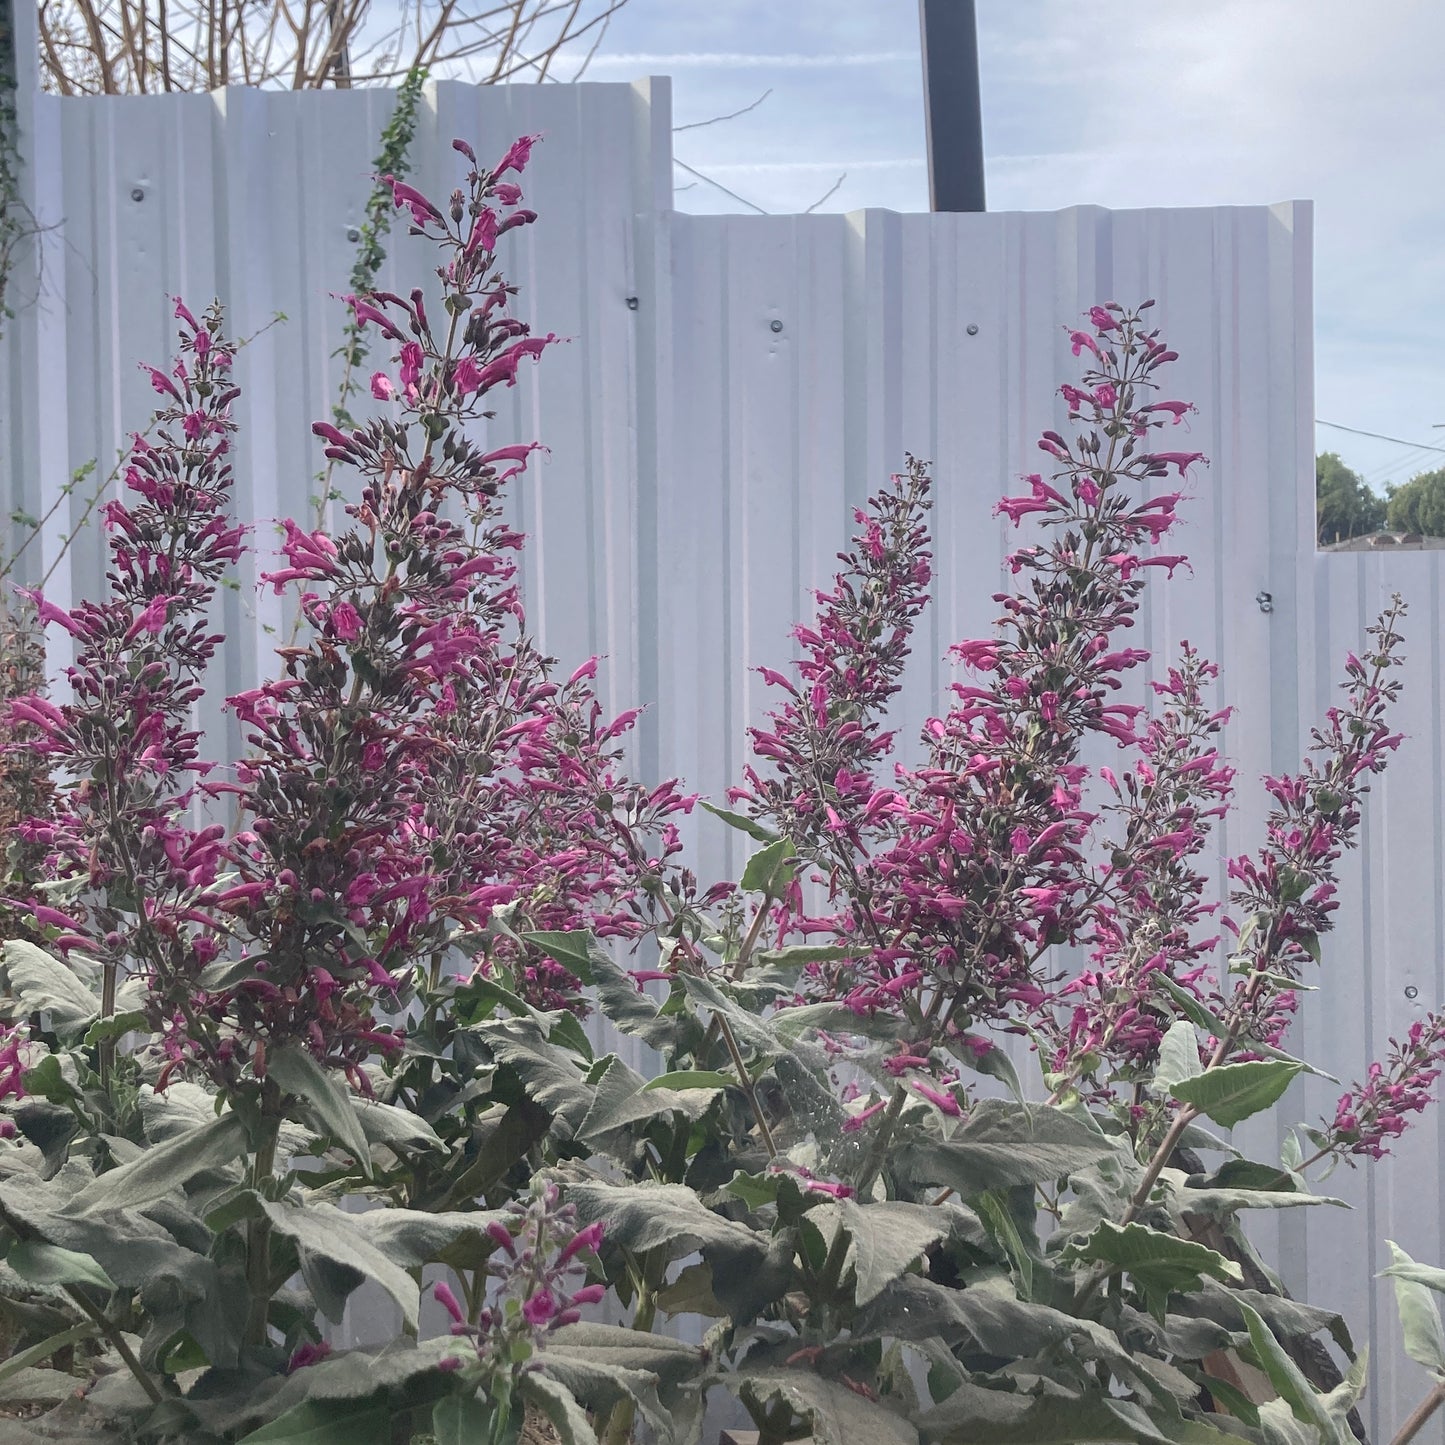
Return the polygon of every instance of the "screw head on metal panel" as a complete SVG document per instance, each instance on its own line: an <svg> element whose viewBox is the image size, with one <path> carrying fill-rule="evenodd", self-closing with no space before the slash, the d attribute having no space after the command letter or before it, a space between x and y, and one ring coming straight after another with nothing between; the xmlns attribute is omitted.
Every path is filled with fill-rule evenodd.
<svg viewBox="0 0 1445 1445"><path fill-rule="evenodd" d="M634 295L626 297L626 304L628 309L634 311L638 310L640 305L640 298Z"/></svg>
<svg viewBox="0 0 1445 1445"><path fill-rule="evenodd" d="M142 202L146 196L143 187L137 186L131 189L130 196L133 202Z"/></svg>
<svg viewBox="0 0 1445 1445"><path fill-rule="evenodd" d="M1405 997L1409 1000L1415 1000L1419 994L1419 990L1417 986L1411 985L1407 985L1404 990Z"/></svg>
<svg viewBox="0 0 1445 1445"><path fill-rule="evenodd" d="M969 323L966 327L966 333L970 336L974 336L978 334L979 328L976 323Z"/></svg>
<svg viewBox="0 0 1445 1445"><path fill-rule="evenodd" d="M1267 614L1273 612L1273 602L1272 593L1261 589L1256 595L1255 599L1261 612Z"/></svg>
<svg viewBox="0 0 1445 1445"><path fill-rule="evenodd" d="M359 227L351 226L347 228L346 235L348 242L355 243L359 241L361 237L361 233Z"/></svg>
<svg viewBox="0 0 1445 1445"><path fill-rule="evenodd" d="M774 334L781 333L784 329L784 323L779 319L775 319L770 322L770 329Z"/></svg>

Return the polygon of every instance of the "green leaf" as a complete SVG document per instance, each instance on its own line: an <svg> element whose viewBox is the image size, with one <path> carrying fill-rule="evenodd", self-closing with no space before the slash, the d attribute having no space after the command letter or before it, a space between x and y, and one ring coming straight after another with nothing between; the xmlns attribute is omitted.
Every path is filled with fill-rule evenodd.
<svg viewBox="0 0 1445 1445"><path fill-rule="evenodd" d="M146 1150L135 1161L105 1173L77 1193L70 1202L70 1211L83 1213L135 1209L148 1205L181 1188L188 1180L201 1172L223 1168L241 1158L248 1148L247 1129L236 1114L227 1113L205 1125L174 1136Z"/></svg>
<svg viewBox="0 0 1445 1445"><path fill-rule="evenodd" d="M740 886L744 892L762 892L771 897L781 896L791 878L796 850L790 838L780 838L753 854L743 871Z"/></svg>
<svg viewBox="0 0 1445 1445"><path fill-rule="evenodd" d="M548 1418L564 1445L596 1445L597 1435L586 1413L568 1389L560 1383L543 1373L532 1371L521 1376L520 1392L524 1398ZM438 1431L438 1445L447 1445L446 1438ZM474 1435L468 1441L482 1438Z"/></svg>
<svg viewBox="0 0 1445 1445"><path fill-rule="evenodd" d="M1162 1321L1169 1294L1198 1290L1205 1275L1232 1284L1242 1280L1241 1267L1206 1246L1132 1222L1122 1228L1104 1220L1086 1240L1069 1245L1063 1255L1072 1262L1094 1262L1128 1274L1139 1287L1152 1313Z"/></svg>
<svg viewBox="0 0 1445 1445"><path fill-rule="evenodd" d="M420 1292L418 1283L396 1257L374 1241L364 1223L365 1215L352 1215L332 1205L309 1199L305 1204L266 1201L252 1195L254 1203L271 1221L274 1231L293 1240L304 1251L339 1267L339 1275L333 1277L337 1295L343 1298L367 1280L373 1280L397 1302L408 1325L416 1326ZM371 1211L384 1216L392 1211Z"/></svg>
<svg viewBox="0 0 1445 1445"><path fill-rule="evenodd" d="M474 1395L465 1396L453 1394L438 1401L432 1412L431 1427L437 1445L480 1445L491 1438L494 1412L490 1406Z"/></svg>
<svg viewBox="0 0 1445 1445"><path fill-rule="evenodd" d="M1406 1258L1400 1260L1382 1272L1384 1276L1405 1279L1424 1286L1429 1289L1439 1293L1445 1293L1445 1269L1423 1264Z"/></svg>
<svg viewBox="0 0 1445 1445"><path fill-rule="evenodd" d="M0 1363L0 1383L49 1358L61 1349L98 1334L98 1326L87 1320L64 1330L45 1339L33 1346L9 1357Z"/></svg>
<svg viewBox="0 0 1445 1445"><path fill-rule="evenodd" d="M809 1210L805 1217L817 1224L830 1246L839 1228L847 1231L848 1241L845 1268L851 1265L856 1273L855 1298L860 1306L874 1299L888 1284L902 1275L935 1244L950 1234L955 1226L945 1210L928 1205L895 1201L861 1204L851 1198L822 1203Z"/></svg>
<svg viewBox="0 0 1445 1445"><path fill-rule="evenodd" d="M566 1186L565 1198L576 1206L581 1224L606 1220L608 1241L623 1245L637 1255L656 1248L671 1260L720 1243L753 1251L761 1258L766 1244L753 1231L706 1208L691 1189L681 1185L644 1183L617 1186L590 1182Z"/></svg>
<svg viewBox="0 0 1445 1445"><path fill-rule="evenodd" d="M568 932L542 931L522 933L522 938L539 949L585 984L592 983L591 958L594 942L591 931L580 930Z"/></svg>
<svg viewBox="0 0 1445 1445"><path fill-rule="evenodd" d="M97 1019L84 1034L83 1043L90 1048L107 1039L118 1038L130 1032L144 1028L146 1024L146 1014L138 1011L127 1011L102 1019Z"/></svg>
<svg viewBox="0 0 1445 1445"><path fill-rule="evenodd" d="M42 1286L71 1285L91 1285L112 1291L116 1286L100 1265L88 1255L39 1241L21 1240L12 1245L6 1257L6 1262L15 1273L30 1283Z"/></svg>
<svg viewBox="0 0 1445 1445"><path fill-rule="evenodd" d="M269 1057L269 1075L280 1087L299 1096L310 1105L322 1126L352 1155L367 1173L371 1173L369 1148L361 1122L354 1107L349 1088L333 1072L324 1068L307 1049L298 1045L288 1045L274 1051Z"/></svg>
<svg viewBox="0 0 1445 1445"><path fill-rule="evenodd" d="M774 1370L756 1371L739 1377L736 1389L752 1408L764 1408L771 1402L780 1399L810 1424L815 1445L919 1445L919 1433L902 1417L840 1384L808 1370Z"/></svg>
<svg viewBox="0 0 1445 1445"><path fill-rule="evenodd" d="M643 1092L658 1090L720 1089L734 1085L737 1081L729 1075L709 1070L682 1070L655 1076L643 1084Z"/></svg>
<svg viewBox="0 0 1445 1445"><path fill-rule="evenodd" d="M1169 994L1186 1018L1208 1034L1217 1037L1224 1037L1228 1030L1220 1019L1201 1002L1192 992L1164 973L1156 972L1150 976L1152 981L1162 988Z"/></svg>
<svg viewBox="0 0 1445 1445"><path fill-rule="evenodd" d="M1026 1247L1015 1222L1007 1207L1006 1196L996 1190L977 1196L975 1202L980 1218L1015 1270L1021 1287L1021 1295L1027 1299L1033 1297L1033 1260ZM1034 1209L1034 1197L1030 1195L1028 1208Z"/></svg>
<svg viewBox="0 0 1445 1445"><path fill-rule="evenodd" d="M1300 1064L1278 1060L1269 1060L1224 1065L1204 1072L1193 1078L1179 1080L1170 1088L1173 1097L1192 1106L1222 1126L1230 1127L1275 1104L1302 1069Z"/></svg>
<svg viewBox="0 0 1445 1445"><path fill-rule="evenodd" d="M711 1108L719 1088L731 1081L724 1076L700 1073L690 1076L695 1081L680 1089L667 1086L666 1079L690 1077L685 1075L664 1076L650 1083L614 1055L608 1059L597 1085L593 1103L576 1131L579 1141L610 1151L623 1146L616 1136L625 1130L625 1153L630 1157L633 1126L644 1125L657 1118L679 1114L690 1120L700 1119Z"/></svg>
<svg viewBox="0 0 1445 1445"><path fill-rule="evenodd" d="M430 1150L443 1150L447 1148L429 1124L418 1114L408 1109L378 1101L352 1097L351 1102L364 1136L369 1143L385 1145L395 1153L404 1154Z"/></svg>
<svg viewBox="0 0 1445 1445"><path fill-rule="evenodd" d="M853 946L797 944L786 946L780 949L764 950L753 955L752 962L758 965L773 967L794 967L816 962L838 961L859 957L860 947Z"/></svg>
<svg viewBox="0 0 1445 1445"><path fill-rule="evenodd" d="M1445 1335L1438 1306L1429 1287L1393 1270L1385 1271L1391 1275L1402 1329L1404 1346L1410 1357L1438 1376L1445 1376ZM1396 1268L1415 1266L1415 1261L1392 1241L1387 1241Z"/></svg>
<svg viewBox="0 0 1445 1445"><path fill-rule="evenodd" d="M1240 1308L1246 1322L1255 1361L1264 1372L1297 1421L1316 1428L1322 1445L1348 1445L1354 1438L1342 1421L1335 1418L1319 1395L1258 1313L1242 1303Z"/></svg>
<svg viewBox="0 0 1445 1445"><path fill-rule="evenodd" d="M391 1412L384 1401L364 1401L305 1402L287 1412L276 1420L243 1437L241 1445L392 1445Z"/></svg>
<svg viewBox="0 0 1445 1445"><path fill-rule="evenodd" d="M729 826L745 833L759 842L770 843L778 840L778 834L752 819L738 813L717 807L705 801L700 801L701 807L721 820Z"/></svg>
<svg viewBox="0 0 1445 1445"><path fill-rule="evenodd" d="M989 1190L1041 1183L1068 1175L1113 1152L1109 1139L1060 1109L1045 1105L1026 1106L999 1098L979 1100L965 1125L945 1141L917 1140L905 1144L891 1154L892 1167L913 1180L951 1188L965 1200Z"/></svg>
<svg viewBox="0 0 1445 1445"><path fill-rule="evenodd" d="M3 964L11 991L19 1002L19 1013L49 1013L52 1028L58 1035L69 1037L82 1032L100 1013L99 1000L71 969L44 950L26 940L10 939L3 944Z"/></svg>
<svg viewBox="0 0 1445 1445"><path fill-rule="evenodd" d="M1167 1095L1176 1083L1197 1077L1203 1070L1198 1051L1198 1038L1195 1025L1187 1019L1176 1020L1163 1037L1159 1049L1159 1059L1154 1076L1153 1084Z"/></svg>

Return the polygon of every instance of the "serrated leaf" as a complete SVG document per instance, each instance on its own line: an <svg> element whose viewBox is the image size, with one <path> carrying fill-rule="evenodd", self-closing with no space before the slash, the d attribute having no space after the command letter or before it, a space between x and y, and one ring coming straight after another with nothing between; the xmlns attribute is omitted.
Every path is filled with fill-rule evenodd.
<svg viewBox="0 0 1445 1445"><path fill-rule="evenodd" d="M791 877L796 850L790 838L779 838L754 854L745 866L740 883L743 892L762 892L771 897L780 897Z"/></svg>
<svg viewBox="0 0 1445 1445"><path fill-rule="evenodd" d="M781 1398L799 1415L810 1422L815 1445L918 1445L920 1435L905 1419L842 1385L815 1373L802 1370L764 1370L736 1377L738 1394L757 1407Z"/></svg>
<svg viewBox="0 0 1445 1445"><path fill-rule="evenodd" d="M657 1248L668 1258L677 1258L720 1243L755 1251L761 1259L766 1244L744 1225L708 1210L692 1190L682 1185L643 1183L617 1186L592 1182L568 1185L565 1199L576 1206L580 1223L606 1221L608 1242L619 1243L638 1255Z"/></svg>
<svg viewBox="0 0 1445 1445"><path fill-rule="evenodd" d="M1058 1108L1043 1105L1027 1106L1000 1099L983 1099L975 1105L966 1124L945 1141L920 1140L903 1145L891 1155L893 1167L917 1181L950 1187L964 1200L992 1189L1034 1184L1067 1176L1114 1152L1107 1138Z"/></svg>
<svg viewBox="0 0 1445 1445"><path fill-rule="evenodd" d="M323 1402L305 1402L270 1423L243 1437L240 1445L391 1445L392 1436L391 1413L385 1401L327 1401Z"/></svg>
<svg viewBox="0 0 1445 1445"><path fill-rule="evenodd" d="M1275 1059L1224 1065L1204 1072L1195 1077L1177 1081L1170 1090L1174 1098L1190 1105L1223 1127L1231 1127L1276 1103L1303 1068L1300 1064Z"/></svg>
<svg viewBox="0 0 1445 1445"><path fill-rule="evenodd" d="M745 833L759 842L770 843L777 841L779 835L762 824L741 814L718 807L708 802L699 800L701 807L731 827Z"/></svg>
<svg viewBox="0 0 1445 1445"><path fill-rule="evenodd" d="M541 931L522 933L521 938L539 949L586 985L592 983L591 957L594 946L593 936L587 929L567 932Z"/></svg>
<svg viewBox="0 0 1445 1445"><path fill-rule="evenodd" d="M867 1304L953 1229L953 1222L942 1209L899 1201L863 1204L849 1198L822 1203L809 1210L805 1217L817 1224L829 1244L840 1228L847 1231L848 1241L845 1268L850 1264L856 1273L855 1296L858 1305Z"/></svg>
<svg viewBox="0 0 1445 1445"><path fill-rule="evenodd" d="M370 1239L363 1215L351 1215L332 1205L311 1200L304 1204L266 1201L252 1195L255 1205L270 1219L273 1230L293 1240L304 1251L339 1268L341 1274L331 1276L335 1295L341 1299L369 1279L374 1281L396 1301L408 1325L416 1326L420 1292L417 1282L394 1256Z"/></svg>
<svg viewBox="0 0 1445 1445"><path fill-rule="evenodd" d="M41 1241L20 1240L12 1245L6 1257L6 1262L15 1273L30 1283L41 1286L74 1285L90 1285L111 1291L116 1287L103 1268L89 1255L61 1248Z"/></svg>
<svg viewBox="0 0 1445 1445"><path fill-rule="evenodd" d="M100 1001L70 968L36 945L25 940L11 939L3 944L3 964L10 988L19 1004L18 1013L48 1013L55 1033L66 1037L80 1033L100 1014Z"/></svg>
<svg viewBox="0 0 1445 1445"><path fill-rule="evenodd" d="M1142 1292L1152 1313L1161 1321L1170 1294L1197 1290L1205 1276L1229 1283L1240 1283L1243 1274L1239 1266L1207 1246L1133 1222L1122 1228L1104 1220L1086 1240L1069 1245L1063 1254L1069 1261L1098 1263L1128 1274Z"/></svg>
<svg viewBox="0 0 1445 1445"><path fill-rule="evenodd" d="M1175 1083L1196 1077L1204 1071L1199 1057L1198 1038L1195 1025L1185 1018L1176 1021L1164 1034L1159 1047L1159 1058L1153 1081L1156 1087L1167 1094Z"/></svg>
<svg viewBox="0 0 1445 1445"><path fill-rule="evenodd" d="M398 1153L442 1150L446 1147L426 1120L412 1110L374 1100L352 1098L352 1105L367 1142L384 1145Z"/></svg>
<svg viewBox="0 0 1445 1445"><path fill-rule="evenodd" d="M370 1155L364 1130L353 1104L349 1088L319 1063L309 1051L298 1045L287 1045L275 1050L269 1058L269 1077L282 1088L301 1097L311 1107L322 1126L352 1155L367 1173L371 1172Z"/></svg>
<svg viewBox="0 0 1445 1445"><path fill-rule="evenodd" d="M103 1174L75 1195L68 1208L83 1213L139 1208L163 1198L201 1172L225 1167L242 1157L249 1146L245 1126L235 1114L228 1113L203 1126L172 1137L146 1150L135 1161Z"/></svg>

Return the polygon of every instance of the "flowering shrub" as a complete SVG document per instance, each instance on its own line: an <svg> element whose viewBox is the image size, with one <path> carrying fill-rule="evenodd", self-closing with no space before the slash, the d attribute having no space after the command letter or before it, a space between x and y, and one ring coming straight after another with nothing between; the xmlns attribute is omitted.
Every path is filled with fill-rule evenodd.
<svg viewBox="0 0 1445 1445"><path fill-rule="evenodd" d="M943 715L922 722L920 761L891 767L893 700L931 581L929 472L916 460L869 501L789 671L763 670L779 704L751 734L752 757L719 820L760 844L738 881L702 890L681 856L676 821L693 803L676 782L634 783L622 766L631 713L608 719L592 690L596 660L564 677L528 635L503 497L536 446L477 444L490 396L554 344L510 315L497 246L535 216L520 205L526 138L488 170L458 141L465 177L443 204L392 180L395 208L439 248L438 291L350 297L353 319L392 348L370 385L377 415L356 425L317 424L348 519L338 534L289 521L267 584L290 595L303 625L272 678L227 700L246 741L234 770L210 766L191 717L217 646L209 605L248 541L229 513L234 357L220 311L177 308L180 357L150 374L162 406L109 509L110 597L65 610L35 592L31 602L75 642L67 687L9 707L57 785L16 831L42 861L10 889L31 934L5 943L0 1089L10 1141L0 1153L0 1300L19 1347L0 1373L50 1436L158 1441L516 1440L530 1409L570 1444L699 1440L708 1392L732 1391L771 1445L809 1433L819 1442L1340 1441L1354 1437L1364 1367L1341 1320L1285 1296L1238 1223L1243 1210L1320 1206L1306 1171L1381 1154L1437 1078L1445 1024L1427 1015L1320 1128L1302 1126L1279 1161L1248 1162L1217 1132L1279 1103L1306 1063L1284 1052L1297 990L1320 964L1341 854L1356 840L1367 783L1392 754L1400 603L1371 632L1298 775L1265 780L1272 804L1259 849L1229 863L1229 897L1210 897L1210 829L1234 795L1212 665L1189 645L1132 693L1148 654L1127 642L1145 588L1185 563L1166 547L1200 455L1167 447L1191 407L1159 391L1171 353L1140 311L1100 305L1070 338L1083 375L1063 389L1076 434L1044 433L1049 466L998 508L1022 533L995 633L952 650L965 671ZM1445 1340L1419 1295L1441 1281L1401 1255L1394 1266L1415 1355L1445 1378ZM398 1338L342 1349L334 1329L364 1282L392 1299ZM578 1019L592 1008L661 1056L655 1079L594 1050ZM701 1316L701 1347L657 1332L677 1315ZM424 1298L451 1330L430 1336Z"/></svg>

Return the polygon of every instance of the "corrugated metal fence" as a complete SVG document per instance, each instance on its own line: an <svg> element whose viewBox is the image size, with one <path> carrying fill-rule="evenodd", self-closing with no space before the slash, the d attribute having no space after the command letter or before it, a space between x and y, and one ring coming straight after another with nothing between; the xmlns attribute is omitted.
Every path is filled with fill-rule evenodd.
<svg viewBox="0 0 1445 1445"><path fill-rule="evenodd" d="M1188 444L1212 457L1187 514L1193 573L1153 587L1143 629L1165 657L1186 637L1223 663L1222 698L1241 707L1227 744L1245 779L1294 766L1310 722L1329 702L1337 660L1395 587L1413 602L1404 752L1371 806L1364 847L1347 862L1344 905L1322 992L1306 1005L1299 1042L1341 1076L1355 1076L1416 1013L1442 1000L1440 554L1318 556L1313 548L1310 207L1127 211L1080 208L1051 214L693 217L672 211L668 82L481 90L446 82L428 89L413 153L422 187L450 189L455 134L497 151L523 131L546 135L525 180L543 219L516 239L508 262L526 315L571 340L506 397L492 433L503 440L542 438L552 451L519 498L531 612L549 648L566 661L605 652L610 703L652 702L640 735L640 768L718 794L738 775L745 724L764 704L751 664L787 656L787 629L845 541L852 507L910 451L932 459L937 477L937 591L898 712L910 734L941 692L947 643L988 627L1011 538L989 509L1012 475L1032 467L1038 431L1064 421L1054 390L1075 368L1061 326L1097 300L1159 298L1158 320L1180 353L1173 393L1199 402ZM335 396L341 304L375 149L392 97L374 90L300 95L230 91L212 96L71 101L28 95L31 202L49 230L0 357L0 463L13 505L38 515L91 457L106 471L124 433L148 416L152 395L135 362L164 358L172 338L168 294L224 298L235 334L259 333L242 355L240 502L266 543L266 519L305 509L319 458L308 428ZM1414 1133L1385 1167L1336 1182L1361 1212L1312 1211L1256 1226L1298 1291L1344 1309L1376 1349L1373 1433L1401 1419L1424 1382L1400 1352L1388 1297L1371 1284L1387 1235L1424 1260L1443 1261L1439 1118ZM254 676L280 618L271 601L245 591L227 600L226 692ZM102 538L82 531L49 585L58 601L98 586ZM85 506L84 485L65 500L26 563L42 573ZM724 830L693 823L701 873L715 876L741 862ZM1261 803L1248 794L1223 840L1235 852L1257 840ZM1292 1094L1291 1118L1331 1109L1328 1085ZM409 286L425 262L401 240L388 270Z"/></svg>

